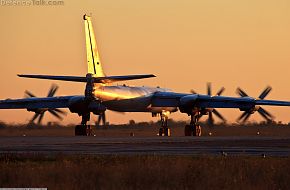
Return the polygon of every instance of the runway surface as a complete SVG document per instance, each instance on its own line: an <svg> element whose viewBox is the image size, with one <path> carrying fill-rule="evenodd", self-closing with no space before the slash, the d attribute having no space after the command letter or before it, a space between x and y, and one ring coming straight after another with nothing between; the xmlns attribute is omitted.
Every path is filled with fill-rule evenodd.
<svg viewBox="0 0 290 190"><path fill-rule="evenodd" d="M55 154L59 153L70 154L123 154L127 155L142 154L153 154L176 155L218 155L222 154L233 155L245 155L260 156L264 154L268 156L290 156L290 138L286 137L238 137L157 137L139 138L135 137L119 138L82 137L27 137L0 137L0 153L34 153Z"/></svg>

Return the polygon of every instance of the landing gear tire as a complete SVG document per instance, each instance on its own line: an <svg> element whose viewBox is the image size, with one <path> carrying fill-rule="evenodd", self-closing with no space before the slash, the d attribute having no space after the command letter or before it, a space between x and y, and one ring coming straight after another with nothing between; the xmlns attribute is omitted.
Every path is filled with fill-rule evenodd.
<svg viewBox="0 0 290 190"><path fill-rule="evenodd" d="M184 130L185 136L201 136L201 126L199 125L186 125Z"/></svg>
<svg viewBox="0 0 290 190"><path fill-rule="evenodd" d="M75 136L91 136L92 134L92 130L90 125L77 125L75 128Z"/></svg>
<svg viewBox="0 0 290 190"><path fill-rule="evenodd" d="M164 128L164 136L171 136L171 132L169 128Z"/></svg>
<svg viewBox="0 0 290 190"><path fill-rule="evenodd" d="M166 128L161 127L159 130L158 136L171 136L171 132L169 128L168 127Z"/></svg>
<svg viewBox="0 0 290 190"><path fill-rule="evenodd" d="M200 125L196 125L195 130L195 136L199 136L200 138L201 134L201 126Z"/></svg>
<svg viewBox="0 0 290 190"><path fill-rule="evenodd" d="M185 136L201 136L201 127L198 123L199 120L201 116L200 112L193 112L190 114L189 112L190 117L191 115L191 120L189 125L186 125L184 130Z"/></svg>

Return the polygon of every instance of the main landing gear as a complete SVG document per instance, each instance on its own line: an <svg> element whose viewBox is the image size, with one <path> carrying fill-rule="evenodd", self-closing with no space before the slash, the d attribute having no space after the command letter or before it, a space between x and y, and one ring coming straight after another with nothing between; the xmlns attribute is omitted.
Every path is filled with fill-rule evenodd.
<svg viewBox="0 0 290 190"><path fill-rule="evenodd" d="M201 136L201 127L198 123L199 120L201 116L199 113L192 113L191 116L191 120L189 125L186 125L184 130L185 136Z"/></svg>
<svg viewBox="0 0 290 190"><path fill-rule="evenodd" d="M82 115L82 120L81 125L77 125L75 128L75 136L91 136L92 134L92 129L90 125L87 125L87 123L90 119L90 113L85 113L83 114Z"/></svg>
<svg viewBox="0 0 290 190"><path fill-rule="evenodd" d="M158 136L168 136L172 135L170 133L170 129L168 127L168 117L167 113L162 113L160 114L161 120L161 128L159 130Z"/></svg>

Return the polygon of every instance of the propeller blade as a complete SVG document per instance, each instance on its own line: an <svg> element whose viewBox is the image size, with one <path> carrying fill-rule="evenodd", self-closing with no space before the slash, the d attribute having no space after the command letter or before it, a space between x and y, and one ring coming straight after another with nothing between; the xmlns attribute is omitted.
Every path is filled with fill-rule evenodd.
<svg viewBox="0 0 290 190"><path fill-rule="evenodd" d="M239 123L247 114L246 110L237 120Z"/></svg>
<svg viewBox="0 0 290 190"><path fill-rule="evenodd" d="M192 89L189 91L193 94L197 94L197 92Z"/></svg>
<svg viewBox="0 0 290 190"><path fill-rule="evenodd" d="M39 113L35 113L33 117L30 122L33 123L35 120L35 118L36 120L39 115Z"/></svg>
<svg viewBox="0 0 290 190"><path fill-rule="evenodd" d="M36 96L27 90L26 89L25 94L28 98L29 97L36 97Z"/></svg>
<svg viewBox="0 0 290 190"><path fill-rule="evenodd" d="M246 112L247 113L242 122L244 123L248 120L251 115L250 113Z"/></svg>
<svg viewBox="0 0 290 190"><path fill-rule="evenodd" d="M53 84L50 89L48 94L47 97L53 97L57 90L58 90L58 86L54 84Z"/></svg>
<svg viewBox="0 0 290 190"><path fill-rule="evenodd" d="M247 93L244 92L246 91L244 91L240 88L238 87L236 91L238 95L240 95L242 97L248 97Z"/></svg>
<svg viewBox="0 0 290 190"><path fill-rule="evenodd" d="M225 88L223 86L217 93L216 95L219 96L225 91Z"/></svg>
<svg viewBox="0 0 290 190"><path fill-rule="evenodd" d="M211 96L212 95L211 90L212 92L211 87L211 83L207 83L207 95Z"/></svg>
<svg viewBox="0 0 290 190"><path fill-rule="evenodd" d="M267 111L261 107L260 106L260 110L261 110L267 115L271 118L274 119L275 117Z"/></svg>
<svg viewBox="0 0 290 190"><path fill-rule="evenodd" d="M224 122L226 122L226 119L215 109L214 108L212 112L219 118Z"/></svg>
<svg viewBox="0 0 290 190"><path fill-rule="evenodd" d="M45 112L41 113L38 120L38 124L40 124L43 118L44 114L44 113Z"/></svg>
<svg viewBox="0 0 290 190"><path fill-rule="evenodd" d="M267 111L261 107L257 110L260 115L267 120L267 121L275 119L274 118L274 116Z"/></svg>
<svg viewBox="0 0 290 190"><path fill-rule="evenodd" d="M271 92L272 88L273 87L268 86L268 88L267 86L263 92L262 92L258 98L261 99L263 99Z"/></svg>
<svg viewBox="0 0 290 190"><path fill-rule="evenodd" d="M213 116L212 112L209 112L208 122L209 126L213 126L214 122Z"/></svg>
<svg viewBox="0 0 290 190"><path fill-rule="evenodd" d="M49 110L51 109L47 110L53 115L59 119L62 120L63 118L56 112L54 111L56 110Z"/></svg>
<svg viewBox="0 0 290 190"><path fill-rule="evenodd" d="M258 110L254 110L254 112L257 111L262 117L268 121L272 121L274 118L274 116L267 111L261 107L260 106ZM262 92L258 98L262 100L271 92L272 88L273 87L267 86ZM246 122L252 113L247 111L246 111L237 119L237 121L244 120L241 122ZM242 89L238 88L237 89L237 93L242 97L248 96Z"/></svg>
<svg viewBox="0 0 290 190"><path fill-rule="evenodd" d="M258 112L264 119L268 121L269 120L270 120L267 115L263 112L259 110L258 111Z"/></svg>
<svg viewBox="0 0 290 190"><path fill-rule="evenodd" d="M62 110L58 109L49 109L45 110L39 109L37 109L33 111L35 112L35 113L33 117L30 122L34 122L38 117L38 124L40 124L43 118L46 111L48 111L53 115L59 119L63 119L60 114L66 115L66 112ZM58 89L58 86L54 84L53 84L50 89L48 93L47 97L53 97ZM26 90L25 93L26 96L29 97L36 97L35 95L30 92L31 91Z"/></svg>
<svg viewBox="0 0 290 190"><path fill-rule="evenodd" d="M54 111L64 115L66 115L68 114L64 111L56 108L52 110L54 110Z"/></svg>

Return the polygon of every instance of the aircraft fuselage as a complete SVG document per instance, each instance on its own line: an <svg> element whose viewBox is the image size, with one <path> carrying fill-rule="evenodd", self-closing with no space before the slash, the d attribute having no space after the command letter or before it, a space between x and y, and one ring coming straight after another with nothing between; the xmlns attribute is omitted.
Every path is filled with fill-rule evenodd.
<svg viewBox="0 0 290 190"><path fill-rule="evenodd" d="M151 98L154 93L159 92L168 92L171 90L157 87L135 87L125 85L111 86L100 85L94 87L94 93L95 97L102 101L103 104L110 110L118 111L123 112L146 112L161 113L162 111L166 111L173 112L177 111L177 108L169 107L151 107Z"/></svg>

